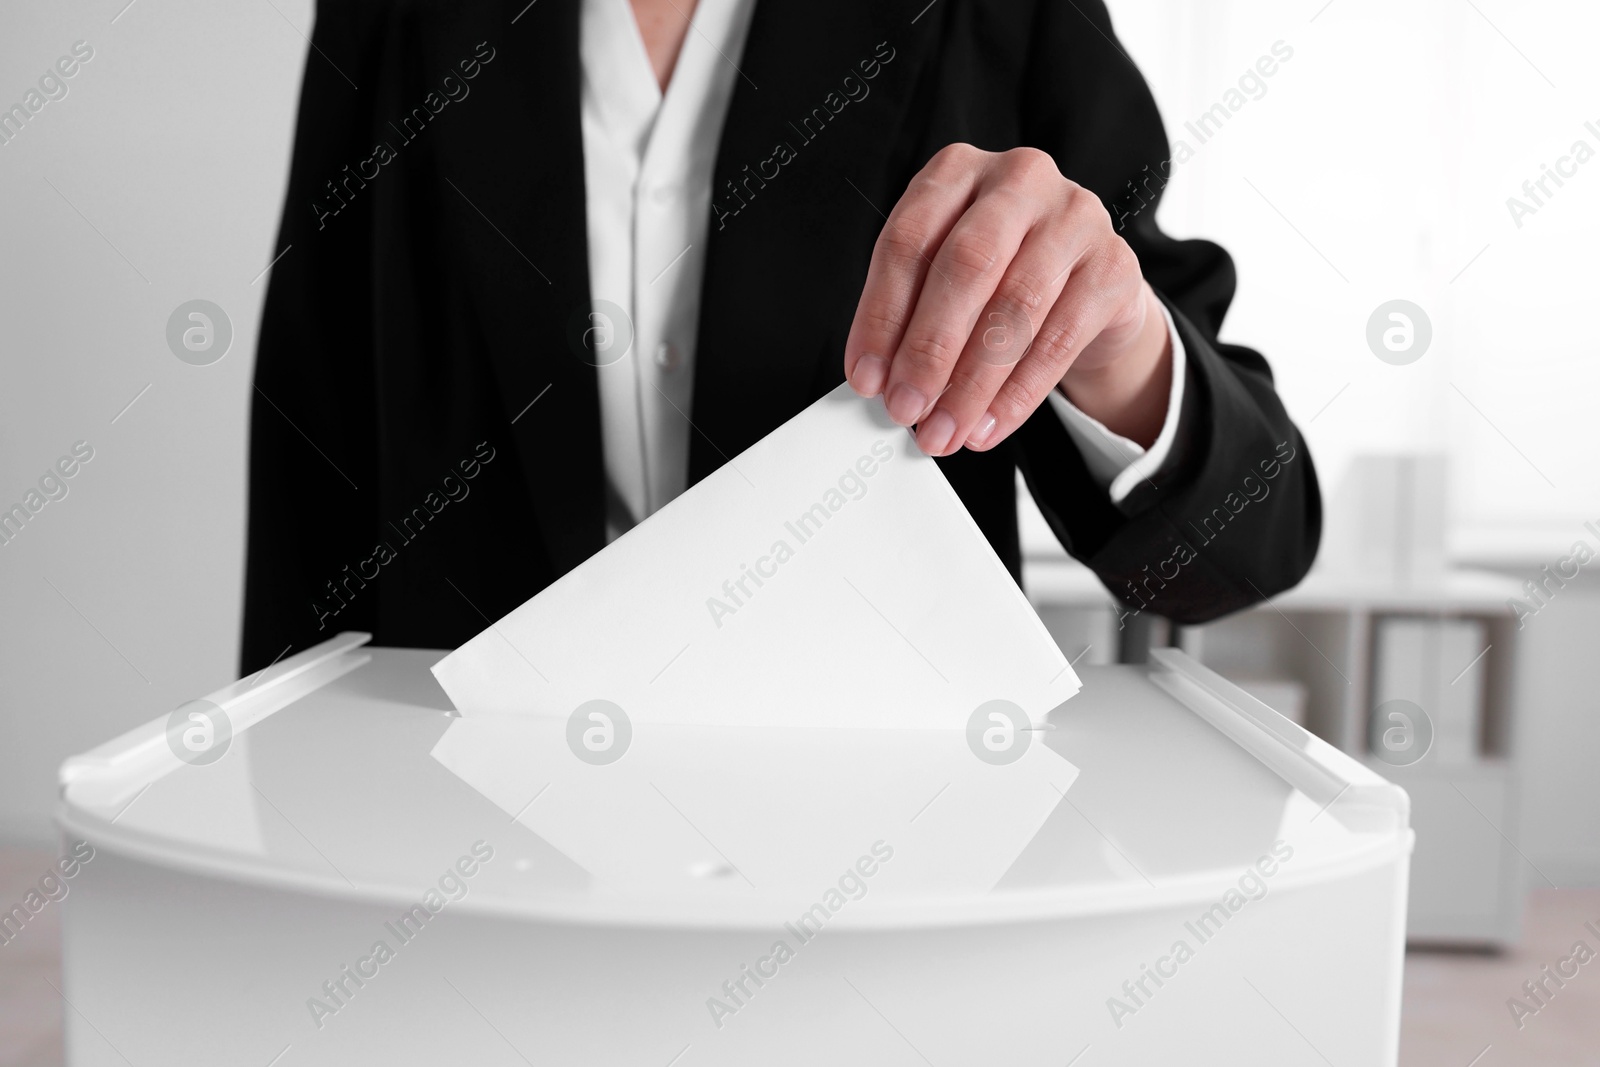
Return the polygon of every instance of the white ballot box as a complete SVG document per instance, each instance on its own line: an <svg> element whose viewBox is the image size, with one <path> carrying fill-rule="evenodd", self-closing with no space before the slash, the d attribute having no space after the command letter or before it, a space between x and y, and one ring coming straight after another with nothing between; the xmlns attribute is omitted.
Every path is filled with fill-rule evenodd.
<svg viewBox="0 0 1600 1067"><path fill-rule="evenodd" d="M64 763L58 825L77 862L62 904L68 1065L614 1065L938 1065L1383 1065L1396 1063L1411 832L1406 793L1177 652L1161 651L1151 666L1085 668L1081 692L1038 724L978 716L967 731L635 724L626 738L594 707L564 718L456 714L429 671L442 652L363 648L364 635L343 635Z"/></svg>

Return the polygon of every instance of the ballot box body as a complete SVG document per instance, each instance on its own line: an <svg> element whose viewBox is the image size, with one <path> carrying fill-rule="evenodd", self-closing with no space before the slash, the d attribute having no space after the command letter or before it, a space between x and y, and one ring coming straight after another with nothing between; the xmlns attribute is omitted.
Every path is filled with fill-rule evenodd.
<svg viewBox="0 0 1600 1067"><path fill-rule="evenodd" d="M818 887L661 896L608 886L440 765L429 753L456 717L426 672L438 653L371 649L345 639L297 657L272 676L213 695L235 728L227 754L205 766L172 758L165 718L65 764L59 820L65 842L93 846L62 903L68 1064L586 1063L595 1064L1392 1064L1396 1061L1410 833L1405 794L1178 654L1150 666L1093 668L1039 736L1080 772L992 889L961 894L869 893L809 927L802 906ZM708 887L730 879L727 870L708 869Z"/></svg>

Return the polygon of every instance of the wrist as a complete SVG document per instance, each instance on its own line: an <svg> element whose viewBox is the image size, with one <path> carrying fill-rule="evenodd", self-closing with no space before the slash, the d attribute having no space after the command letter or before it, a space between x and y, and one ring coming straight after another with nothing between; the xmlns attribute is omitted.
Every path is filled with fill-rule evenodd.
<svg viewBox="0 0 1600 1067"><path fill-rule="evenodd" d="M1075 406L1115 433L1149 448L1165 421L1173 371L1171 338L1164 308L1147 282L1142 288L1143 303L1142 317L1126 340L1119 340L1114 349L1099 348L1103 336L1090 345L1063 377L1058 388Z"/></svg>

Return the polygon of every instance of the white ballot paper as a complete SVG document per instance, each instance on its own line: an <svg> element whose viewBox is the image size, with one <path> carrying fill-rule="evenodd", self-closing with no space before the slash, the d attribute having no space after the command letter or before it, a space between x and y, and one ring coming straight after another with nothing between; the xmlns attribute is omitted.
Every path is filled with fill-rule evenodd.
<svg viewBox="0 0 1600 1067"><path fill-rule="evenodd" d="M1036 722L1078 690L1080 681L937 466L874 400L862 400L843 384L434 666L434 674L461 714L568 715L590 700L609 700L633 723L963 729L981 705L1003 699Z"/></svg>

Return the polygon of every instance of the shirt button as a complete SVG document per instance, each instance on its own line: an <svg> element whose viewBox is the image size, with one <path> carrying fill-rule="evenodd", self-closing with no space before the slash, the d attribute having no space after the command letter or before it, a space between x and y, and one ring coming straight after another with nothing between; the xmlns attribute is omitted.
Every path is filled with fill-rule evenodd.
<svg viewBox="0 0 1600 1067"><path fill-rule="evenodd" d="M655 202L659 204L667 204L673 201L676 197L676 187L671 185L659 185L653 191L652 196Z"/></svg>
<svg viewBox="0 0 1600 1067"><path fill-rule="evenodd" d="M681 356L677 347L669 343L661 343L656 350L654 358L656 365L667 371L675 370L681 363Z"/></svg>

